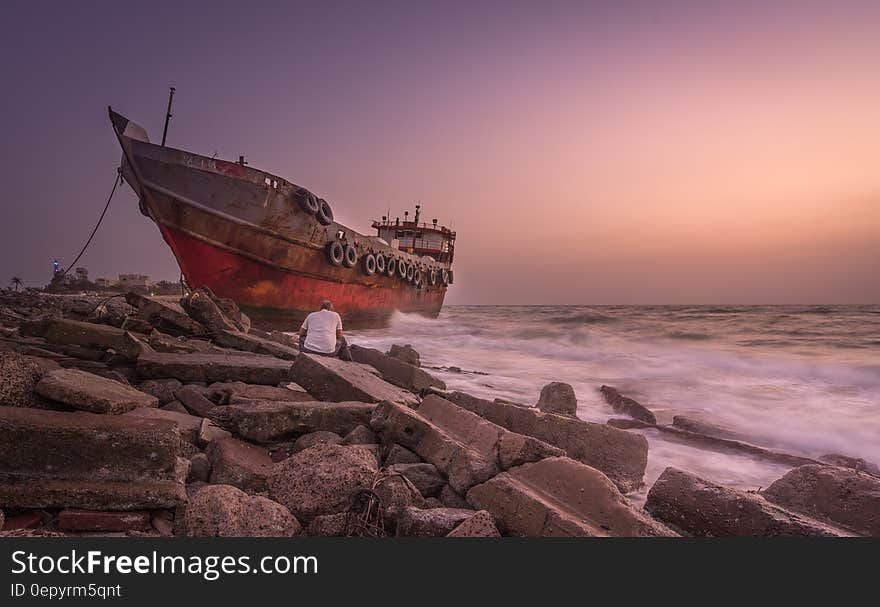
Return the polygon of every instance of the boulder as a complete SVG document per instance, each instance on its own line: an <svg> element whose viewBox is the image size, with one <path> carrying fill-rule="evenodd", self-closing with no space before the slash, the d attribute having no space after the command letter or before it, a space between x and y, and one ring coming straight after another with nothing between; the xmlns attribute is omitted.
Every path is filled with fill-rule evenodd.
<svg viewBox="0 0 880 607"><path fill-rule="evenodd" d="M405 509L412 507L418 509L426 507L425 500L416 487L404 477L398 474L388 473L382 473L374 484L373 490L380 500L384 517L384 525L389 532L394 532L398 525L398 521Z"/></svg>
<svg viewBox="0 0 880 607"><path fill-rule="evenodd" d="M191 537L292 537L300 534L302 529L300 524L287 508L269 499L259 496L252 496L234 487L227 485L209 485L199 490L192 498L186 509L185 522L186 536Z"/></svg>
<svg viewBox="0 0 880 607"><path fill-rule="evenodd" d="M286 439L298 434L320 431L328 431L341 435L346 435L359 425L369 424L375 404L361 402L300 402L252 401L246 404L235 404L224 407L218 407L214 412L213 417L219 424L240 436L256 442L267 442Z"/></svg>
<svg viewBox="0 0 880 607"><path fill-rule="evenodd" d="M290 379L291 362L270 356L248 353L199 352L190 354L183 354L150 352L139 356L137 363L137 373L144 379L174 378L186 382L231 382L240 381L245 383L275 385Z"/></svg>
<svg viewBox="0 0 880 607"><path fill-rule="evenodd" d="M161 405L160 409L184 414L189 415L188 410L184 407L180 401L174 400L162 406Z"/></svg>
<svg viewBox="0 0 880 607"><path fill-rule="evenodd" d="M324 431L316 431L301 436L295 441L291 449L291 453L296 453L319 444L340 444L343 438L334 432Z"/></svg>
<svg viewBox="0 0 880 607"><path fill-rule="evenodd" d="M175 424L178 430L180 439L194 445L198 443L199 434L202 418L185 413L181 413L162 409L158 409L138 407L124 414L123 417L130 417L157 420L163 420Z"/></svg>
<svg viewBox="0 0 880 607"><path fill-rule="evenodd" d="M154 299L130 291L125 297L126 301L138 310L136 318L146 322L160 331L176 336L185 336L206 337L209 333L205 326L191 318L177 302Z"/></svg>
<svg viewBox="0 0 880 607"><path fill-rule="evenodd" d="M36 385L35 392L45 398L93 413L102 413L119 414L138 407L158 407L158 399L154 396L150 395L118 382L76 369L59 369L46 374Z"/></svg>
<svg viewBox="0 0 880 607"><path fill-rule="evenodd" d="M314 401L314 397L310 395L300 386L292 382L286 382L279 386L272 386L239 382L226 383L218 382L208 386L207 396L214 402L220 405L236 404L240 403L245 404L255 400L291 402Z"/></svg>
<svg viewBox="0 0 880 607"><path fill-rule="evenodd" d="M387 355L398 359L406 363L416 367L420 367L420 354L409 344L402 346L395 344L393 344L387 354Z"/></svg>
<svg viewBox="0 0 880 607"><path fill-rule="evenodd" d="M657 424L655 415L648 409L633 399L623 396L613 387L602 385L600 390L606 401L616 413L621 413L641 421L652 424Z"/></svg>
<svg viewBox="0 0 880 607"><path fill-rule="evenodd" d="M490 513L484 509L476 512L469 518L461 523L450 532L446 537L501 537L501 536Z"/></svg>
<svg viewBox="0 0 880 607"><path fill-rule="evenodd" d="M561 382L553 382L543 387L536 407L544 412L575 416L577 411L577 399L573 387L569 384Z"/></svg>
<svg viewBox="0 0 880 607"><path fill-rule="evenodd" d="M397 526L397 535L415 537L442 537L447 535L459 525L473 516L473 510L467 509L444 508L421 509L413 507L406 507L401 514Z"/></svg>
<svg viewBox="0 0 880 607"><path fill-rule="evenodd" d="M585 536L589 537L660 536L671 536L675 534L633 506L607 477L596 469L569 458L562 457L547 459L513 468L469 490L466 499L474 508L488 510L495 520L499 520L510 535L526 537Z"/></svg>
<svg viewBox="0 0 880 607"><path fill-rule="evenodd" d="M378 370L384 380L397 386L418 394L429 387L433 387L445 390L446 386L444 382L435 378L417 366L404 362L398 358L384 354L379 350L353 345L350 349L353 361L369 365Z"/></svg>
<svg viewBox="0 0 880 607"><path fill-rule="evenodd" d="M156 397L160 405L165 405L177 399L176 392L182 388L181 382L175 379L165 379L163 380L148 380L141 382L138 388L141 391Z"/></svg>
<svg viewBox="0 0 880 607"><path fill-rule="evenodd" d="M151 350L149 346L139 340L127 331L112 326L59 318L49 320L44 326L42 336L50 343L71 346L79 346L110 350L130 360L134 360L140 355Z"/></svg>
<svg viewBox="0 0 880 607"><path fill-rule="evenodd" d="M274 465L268 479L270 497L289 508L299 520L309 522L317 516L342 512L348 507L350 494L357 489L370 487L377 472L377 464L374 456L360 447L325 444L320 444L300 452Z"/></svg>
<svg viewBox="0 0 880 607"><path fill-rule="evenodd" d="M305 531L305 535L316 537L338 537L345 536L345 532L348 513L342 513L317 516L310 522Z"/></svg>
<svg viewBox="0 0 880 607"><path fill-rule="evenodd" d="M233 438L228 437L211 442L206 451L210 464L211 473L209 481L213 484L231 485L247 492L262 492L268 490L267 479L273 464L268 452L264 449Z"/></svg>
<svg viewBox="0 0 880 607"><path fill-rule="evenodd" d="M772 536L809 537L840 536L844 533L820 522L784 509L766 500L757 493L747 492L721 486L707 481L687 472L669 467L661 475L650 490L645 507L654 517L688 535L717 537L732 536L746 536L767 537Z"/></svg>
<svg viewBox="0 0 880 607"><path fill-rule="evenodd" d="M0 356L0 401L0 407L30 407L38 404L33 393L36 385L43 373L42 367L32 359L12 351L1 351Z"/></svg>
<svg viewBox="0 0 880 607"><path fill-rule="evenodd" d="M185 386L176 392L178 399L187 410L194 415L201 417L209 417L215 408L215 404L203 395L201 390L197 387L193 386Z"/></svg>
<svg viewBox="0 0 880 607"><path fill-rule="evenodd" d="M347 445L360 445L377 444L378 440L376 435L368 426L361 424L356 427L343 438L342 444Z"/></svg>
<svg viewBox="0 0 880 607"><path fill-rule="evenodd" d="M219 345L228 348L268 355L283 359L292 360L300 353L297 349L274 341L239 331L224 329L214 335L214 342Z"/></svg>
<svg viewBox="0 0 880 607"><path fill-rule="evenodd" d="M461 392L449 392L448 400L474 413L513 432L533 437L562 449L571 458L598 469L605 474L625 493L638 489L641 485L647 463L648 444L644 436L634 434L605 425L583 421L574 417L541 412L533 407L524 407L480 399Z"/></svg>
<svg viewBox="0 0 880 607"><path fill-rule="evenodd" d="M402 475L408 479L418 490L423 497L435 497L439 495L442 488L446 485L446 481L434 465L427 463L412 463L408 464L397 464L387 467L388 473L397 473Z"/></svg>
<svg viewBox="0 0 880 607"><path fill-rule="evenodd" d="M318 400L335 402L354 401L373 403L388 401L412 407L419 403L416 396L367 372L358 365L335 358L306 354L300 354L294 362L290 374L291 379L303 387Z"/></svg>
<svg viewBox="0 0 880 607"><path fill-rule="evenodd" d="M849 529L859 534L874 537L880 536L880 478L850 468L814 464L796 467L761 493L768 500L790 510Z"/></svg>
<svg viewBox="0 0 880 607"><path fill-rule="evenodd" d="M82 531L98 531L115 532L138 531L144 532L150 529L151 525L150 513L146 511L115 512L111 511L96 511L77 509L65 509L58 514L58 528L63 530Z"/></svg>

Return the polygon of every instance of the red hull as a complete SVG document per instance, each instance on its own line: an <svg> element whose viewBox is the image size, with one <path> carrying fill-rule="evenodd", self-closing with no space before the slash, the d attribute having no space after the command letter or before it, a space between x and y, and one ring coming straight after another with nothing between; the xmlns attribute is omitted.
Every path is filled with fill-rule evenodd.
<svg viewBox="0 0 880 607"><path fill-rule="evenodd" d="M386 322L395 310L410 312L436 317L442 306L445 292L440 290L397 289L322 280L282 270L210 244L167 226L160 226L164 238L169 243L185 277L192 287L208 286L218 295L233 299L249 314L258 326L283 330L295 330L307 313L316 310L321 299L330 299L348 327L371 326Z"/></svg>

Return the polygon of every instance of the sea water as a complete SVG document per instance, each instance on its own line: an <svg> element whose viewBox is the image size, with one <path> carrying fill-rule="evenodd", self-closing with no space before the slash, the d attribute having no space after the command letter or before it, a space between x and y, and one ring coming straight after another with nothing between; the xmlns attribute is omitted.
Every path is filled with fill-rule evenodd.
<svg viewBox="0 0 880 607"><path fill-rule="evenodd" d="M392 344L411 344L421 355L422 365L452 388L488 399L502 398L534 405L543 386L552 381L568 382L575 388L580 419L603 422L616 416L597 389L606 383L653 410L661 423L670 423L674 415L689 415L719 424L748 436L753 443L811 457L839 453L880 463L880 306L447 306L434 321L415 315L395 314L388 328L350 332L349 342L386 351ZM672 441L657 429L639 430L650 441L645 489L631 497L642 501L647 489L667 466L675 466L722 484L747 489L766 487L790 468L747 456L704 449Z"/></svg>

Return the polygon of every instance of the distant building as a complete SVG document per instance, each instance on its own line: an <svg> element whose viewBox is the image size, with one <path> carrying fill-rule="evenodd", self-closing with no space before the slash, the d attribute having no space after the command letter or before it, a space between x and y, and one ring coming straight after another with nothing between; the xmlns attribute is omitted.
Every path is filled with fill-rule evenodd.
<svg viewBox="0 0 880 607"><path fill-rule="evenodd" d="M96 286L103 288L109 288L117 285L118 281L113 279L103 278L97 278L95 281Z"/></svg>
<svg viewBox="0 0 880 607"><path fill-rule="evenodd" d="M118 286L126 288L147 288L150 283L148 275L132 274L119 274Z"/></svg>

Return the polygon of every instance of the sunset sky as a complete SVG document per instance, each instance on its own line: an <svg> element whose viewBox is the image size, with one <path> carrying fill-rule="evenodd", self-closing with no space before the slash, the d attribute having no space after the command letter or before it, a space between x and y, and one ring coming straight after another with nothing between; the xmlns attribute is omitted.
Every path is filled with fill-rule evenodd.
<svg viewBox="0 0 880 607"><path fill-rule="evenodd" d="M17 275L31 286L48 282L53 257L69 263L91 230L112 184L120 154L105 114L108 104L147 128L153 140L160 140L169 84L177 87L168 145L232 160L243 154L251 165L283 176L327 198L340 222L368 233L369 220L423 203L424 214L458 230L456 279L446 303L512 304L815 303L880 303L880 1L670 2L359 2L347 3L153 2L5 2L1 28L3 221L0 236L0 285ZM81 262L94 278L128 271L176 280L177 265L155 226L138 212L135 197L126 186L114 199L104 225Z"/></svg>

